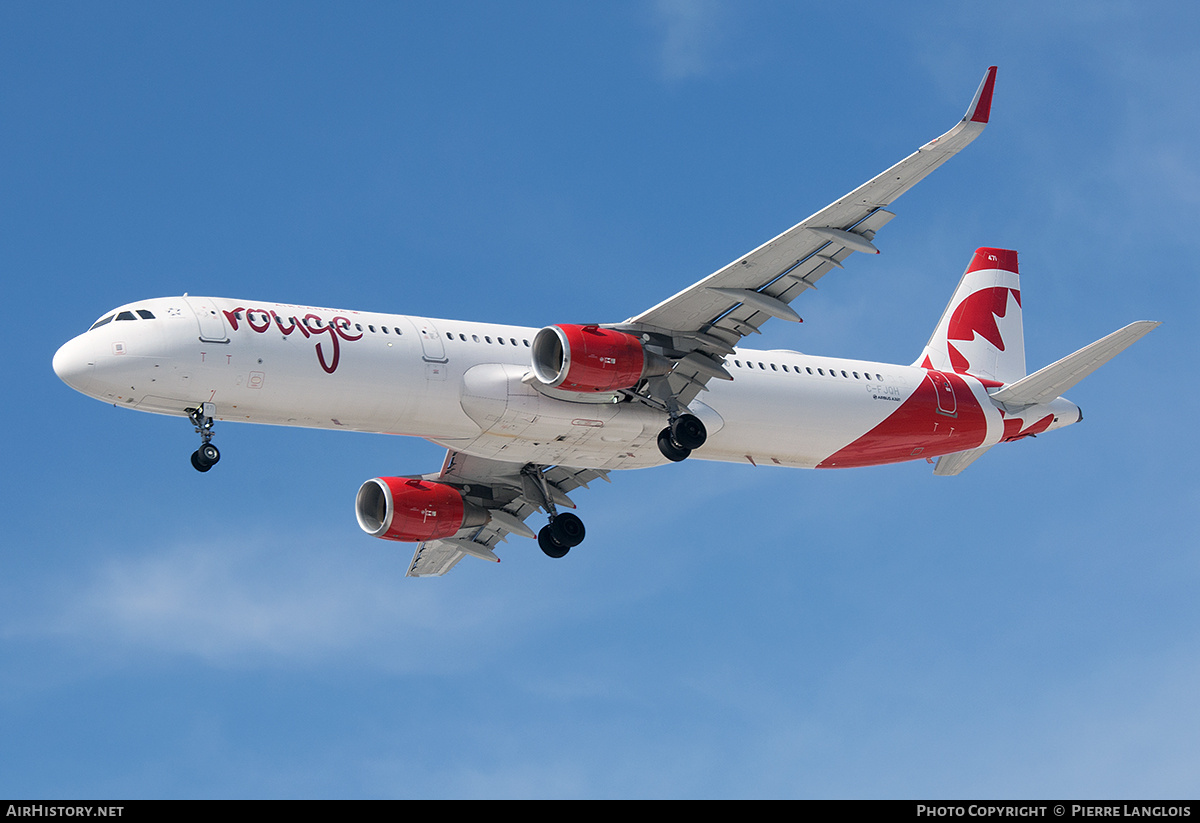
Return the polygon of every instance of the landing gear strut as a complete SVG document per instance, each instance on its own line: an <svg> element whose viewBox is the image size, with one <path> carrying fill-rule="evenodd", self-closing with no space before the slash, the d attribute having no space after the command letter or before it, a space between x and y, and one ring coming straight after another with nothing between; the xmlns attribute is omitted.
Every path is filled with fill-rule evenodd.
<svg viewBox="0 0 1200 823"><path fill-rule="evenodd" d="M212 403L205 403L199 408L187 409L188 417L193 424L202 441L201 446L191 456L192 466L201 473L209 471L220 459L220 453L216 446L211 443L214 421L213 416L214 408Z"/></svg>
<svg viewBox="0 0 1200 823"><path fill-rule="evenodd" d="M672 418L670 424L659 433L657 440L660 451L668 460L679 462L687 458L693 450L700 447L706 442L707 434L705 426L699 418L689 413L685 413Z"/></svg>

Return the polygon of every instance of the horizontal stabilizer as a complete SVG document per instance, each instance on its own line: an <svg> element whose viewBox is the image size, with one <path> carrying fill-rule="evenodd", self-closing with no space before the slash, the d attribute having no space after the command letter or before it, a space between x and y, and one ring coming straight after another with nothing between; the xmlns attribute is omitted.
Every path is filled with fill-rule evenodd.
<svg viewBox="0 0 1200 823"><path fill-rule="evenodd" d="M1137 321L1030 375L1002 388L990 395L993 400L1012 406L1026 406L1052 400L1063 394L1108 361L1161 324L1156 321Z"/></svg>
<svg viewBox="0 0 1200 823"><path fill-rule="evenodd" d="M952 476L960 473L990 449L990 445L978 448L945 455L938 458L934 473L938 476Z"/></svg>

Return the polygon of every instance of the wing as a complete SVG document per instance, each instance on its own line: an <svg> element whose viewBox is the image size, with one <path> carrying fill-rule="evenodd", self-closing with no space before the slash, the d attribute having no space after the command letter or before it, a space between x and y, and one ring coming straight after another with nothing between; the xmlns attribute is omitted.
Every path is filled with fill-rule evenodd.
<svg viewBox="0 0 1200 823"><path fill-rule="evenodd" d="M812 216L673 297L613 328L648 336L660 344L667 356L679 362L664 383L649 388L652 394L673 396L686 405L711 378L732 379L720 362L746 334L755 333L770 317L800 321L789 303L835 267L839 269L852 252L879 253L873 242L876 232L895 215L884 208L976 138L988 123L996 73L995 66L989 68L962 121L905 159Z"/></svg>
<svg viewBox="0 0 1200 823"><path fill-rule="evenodd" d="M469 555L499 563L493 549L511 533L530 538L536 538L534 531L523 522L534 512L555 506L576 507L567 494L597 479L607 479L606 471L556 466L539 470L527 466L471 456L449 450L440 473L427 475L423 479L440 481L459 488L467 500L488 510L490 518L486 524L469 531L461 531L453 537L422 542L417 546L406 576L412 577L441 576L451 569L464 557Z"/></svg>

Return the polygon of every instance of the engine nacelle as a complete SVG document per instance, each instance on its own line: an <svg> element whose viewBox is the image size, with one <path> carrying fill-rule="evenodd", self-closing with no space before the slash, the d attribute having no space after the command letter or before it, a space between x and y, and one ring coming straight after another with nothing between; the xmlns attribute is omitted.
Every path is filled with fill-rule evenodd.
<svg viewBox="0 0 1200 823"><path fill-rule="evenodd" d="M532 346L532 363L534 372L539 381L549 387L578 392L603 392L633 387L648 372L648 357L638 337L624 332L606 329L593 325L563 325L545 327L535 335Z"/></svg>
<svg viewBox="0 0 1200 823"><path fill-rule="evenodd" d="M444 483L408 478L386 477L368 480L360 487L356 499L356 514L360 527L369 534L384 539L409 542L417 542L448 537L465 527L484 525L489 520L486 511L465 501L457 489Z"/></svg>

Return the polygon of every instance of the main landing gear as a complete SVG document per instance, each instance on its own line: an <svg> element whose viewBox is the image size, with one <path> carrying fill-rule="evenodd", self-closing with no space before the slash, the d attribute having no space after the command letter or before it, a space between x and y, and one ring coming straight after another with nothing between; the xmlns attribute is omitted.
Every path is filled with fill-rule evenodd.
<svg viewBox="0 0 1200 823"><path fill-rule="evenodd" d="M578 516L568 512L561 513L557 510L549 484L542 469L530 463L522 469L525 485L526 495L549 514L549 523L539 531L537 537L539 546L546 555L556 559L565 556L569 550L583 542L586 532L583 522Z"/></svg>
<svg viewBox="0 0 1200 823"><path fill-rule="evenodd" d="M205 403L200 408L186 409L188 417L195 427L195 431L201 436L201 446L191 456L192 466L201 473L209 471L220 459L220 453L216 446L211 443L214 421L213 416L214 408L212 403Z"/></svg>
<svg viewBox="0 0 1200 823"><path fill-rule="evenodd" d="M549 524L542 528L538 534L538 543L544 553L548 556L554 558L560 558L566 555L571 548L580 544L585 536L585 528L580 518L571 513L560 513L551 516Z"/></svg>
<svg viewBox="0 0 1200 823"><path fill-rule="evenodd" d="M670 461L679 462L690 456L691 452L704 444L707 437L706 428L699 418L689 412L672 418L670 424L659 433L657 441L660 452Z"/></svg>

